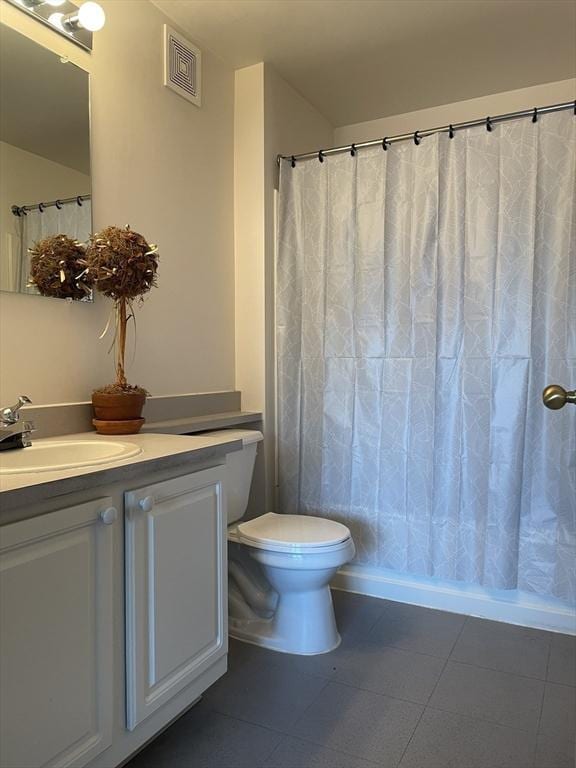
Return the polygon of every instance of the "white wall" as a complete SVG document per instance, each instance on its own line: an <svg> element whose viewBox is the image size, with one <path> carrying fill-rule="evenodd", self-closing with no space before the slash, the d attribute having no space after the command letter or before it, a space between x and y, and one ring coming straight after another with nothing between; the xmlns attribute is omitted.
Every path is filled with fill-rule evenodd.
<svg viewBox="0 0 576 768"><path fill-rule="evenodd" d="M490 115L496 115L531 108L572 101L576 98L576 78L493 94L486 96L360 123L343 126L335 129L334 142L336 146L366 141L381 137L397 135L454 123L477 119Z"/></svg>
<svg viewBox="0 0 576 768"><path fill-rule="evenodd" d="M90 194L90 178L81 172L4 142L0 143L0 290L18 290L18 282L14 286L8 276L11 271L8 267L11 259L18 259L20 254L20 232L19 219L12 214L11 209L12 205L32 204L37 202Z"/></svg>
<svg viewBox="0 0 576 768"><path fill-rule="evenodd" d="M269 510L273 508L274 454L274 418L275 398L274 375L274 280L275 214L274 187L277 173L276 155L280 153L299 152L318 145L330 145L333 140L333 129L326 119L268 65L261 63L236 71L235 122L235 232L236 294L236 386L243 392L243 407L263 412L266 436L264 448L265 466L255 480L261 487L258 496Z"/></svg>
<svg viewBox="0 0 576 768"><path fill-rule="evenodd" d="M94 35L94 51L91 56L5 2L0 0L1 21L70 59L91 72L93 198L95 228L128 223L160 247L159 288L152 290L138 314L138 344L136 360L129 368L129 379L146 387L154 395L234 389L233 145L234 76L232 70L208 51L203 51L203 106L199 109L162 86L162 26L166 19L148 0L101 0L108 17L104 29ZM98 341L112 305L100 297L94 305L76 304L30 296L3 293L0 297L0 402L7 401L23 391L37 403L69 402L89 399L92 389L113 379L113 361L107 354L109 340Z"/></svg>
<svg viewBox="0 0 576 768"><path fill-rule="evenodd" d="M273 288L274 217L275 213L274 188L277 176L276 154L288 152L298 152L319 145L330 145L333 140L333 129L326 119L275 72L271 66L261 63L235 71L235 237L236 309L236 384L243 393L243 403L248 409L263 410L265 406L266 326L266 297Z"/></svg>
<svg viewBox="0 0 576 768"><path fill-rule="evenodd" d="M236 385L243 393L243 406L250 410L263 410L265 393L265 351L263 341L265 322L264 300L265 286L265 264L264 176L265 172L264 137L264 64L259 64L235 71L234 188L235 248L235 331Z"/></svg>

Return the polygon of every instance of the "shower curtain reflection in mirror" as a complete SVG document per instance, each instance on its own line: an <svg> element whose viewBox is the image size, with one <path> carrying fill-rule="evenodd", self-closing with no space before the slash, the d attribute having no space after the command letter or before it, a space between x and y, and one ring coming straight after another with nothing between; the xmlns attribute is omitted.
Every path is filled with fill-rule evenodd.
<svg viewBox="0 0 576 768"><path fill-rule="evenodd" d="M25 215L15 217L19 231L19 248L18 281L16 290L25 293L38 294L37 287L28 285L30 270L30 258L29 249L38 241L50 235L65 233L68 237L83 242L88 240L91 230L91 200L83 200L81 205L75 202L63 205L60 209L56 206L46 207L43 211L37 210L30 211Z"/></svg>

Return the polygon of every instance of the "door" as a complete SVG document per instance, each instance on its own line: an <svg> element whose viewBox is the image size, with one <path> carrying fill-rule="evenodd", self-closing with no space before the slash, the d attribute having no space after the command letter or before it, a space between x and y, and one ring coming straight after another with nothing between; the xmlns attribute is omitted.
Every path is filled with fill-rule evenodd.
<svg viewBox="0 0 576 768"><path fill-rule="evenodd" d="M112 743L112 535L116 513L109 498L102 498L0 528L0 764L3 768L83 766Z"/></svg>
<svg viewBox="0 0 576 768"><path fill-rule="evenodd" d="M141 488L126 494L127 723L130 730L197 678L227 651L226 571L225 548L226 515L223 488L223 468L217 467Z"/></svg>

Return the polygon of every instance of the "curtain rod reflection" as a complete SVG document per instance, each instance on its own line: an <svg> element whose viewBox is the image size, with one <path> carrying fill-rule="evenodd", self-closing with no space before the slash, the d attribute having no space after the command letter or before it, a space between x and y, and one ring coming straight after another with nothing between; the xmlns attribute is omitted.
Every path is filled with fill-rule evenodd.
<svg viewBox="0 0 576 768"><path fill-rule="evenodd" d="M42 202L35 204L20 206L15 205L11 206L11 210L14 215L18 217L25 216L31 211L38 210L42 213L47 207L56 207L60 210L64 205L75 204L82 206L83 202L91 199L91 195L79 195L79 196L62 199L59 199L47 202Z"/></svg>

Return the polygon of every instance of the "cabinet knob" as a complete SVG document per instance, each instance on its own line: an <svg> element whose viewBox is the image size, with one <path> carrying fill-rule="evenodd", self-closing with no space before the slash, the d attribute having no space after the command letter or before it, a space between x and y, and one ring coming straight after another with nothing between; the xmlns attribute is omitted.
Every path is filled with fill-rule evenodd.
<svg viewBox="0 0 576 768"><path fill-rule="evenodd" d="M116 508L112 507L108 507L100 512L99 516L102 522L106 525L110 525L116 521L118 514Z"/></svg>
<svg viewBox="0 0 576 768"><path fill-rule="evenodd" d="M137 503L139 507L143 512L147 513L151 511L154 505L154 498L151 496L147 496L143 498Z"/></svg>

